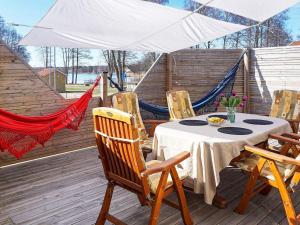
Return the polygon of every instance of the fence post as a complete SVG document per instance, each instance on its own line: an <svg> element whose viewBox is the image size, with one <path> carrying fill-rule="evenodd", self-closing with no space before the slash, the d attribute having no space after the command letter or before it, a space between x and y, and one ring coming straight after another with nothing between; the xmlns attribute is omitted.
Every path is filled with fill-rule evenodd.
<svg viewBox="0 0 300 225"><path fill-rule="evenodd" d="M172 86L173 76L172 78L173 73L172 62L172 56L170 54L166 54L166 62L167 60L166 65L166 91L168 91L172 90L173 87Z"/></svg>
<svg viewBox="0 0 300 225"><path fill-rule="evenodd" d="M103 72L102 75L102 79L101 77L99 86L100 90L100 106L106 106L107 95L107 91L108 87L107 84L107 80L108 72Z"/></svg>
<svg viewBox="0 0 300 225"><path fill-rule="evenodd" d="M244 112L249 113L250 111L250 107L249 84L250 68L251 64L250 59L251 61L251 50L249 47L246 51L246 52L243 57L244 65L243 75L244 77L244 95L248 96L248 100L244 108Z"/></svg>

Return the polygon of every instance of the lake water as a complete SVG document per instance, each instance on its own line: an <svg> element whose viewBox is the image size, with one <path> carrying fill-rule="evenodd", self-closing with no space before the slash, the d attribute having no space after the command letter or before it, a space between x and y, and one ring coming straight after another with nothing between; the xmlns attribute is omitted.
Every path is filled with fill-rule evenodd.
<svg viewBox="0 0 300 225"><path fill-rule="evenodd" d="M99 74L83 73L79 73L77 76L77 83L79 84L83 84L85 80L92 80L94 81L97 77ZM72 81L72 75L70 72L68 75L68 83L71 83Z"/></svg>
<svg viewBox="0 0 300 225"><path fill-rule="evenodd" d="M100 74L84 73L79 73L77 76L77 84L84 84L84 81L91 80L95 81L96 79L99 75ZM71 84L72 80L72 75L70 72L68 75L68 83ZM117 79L115 74L114 73L112 76L112 78L116 83Z"/></svg>

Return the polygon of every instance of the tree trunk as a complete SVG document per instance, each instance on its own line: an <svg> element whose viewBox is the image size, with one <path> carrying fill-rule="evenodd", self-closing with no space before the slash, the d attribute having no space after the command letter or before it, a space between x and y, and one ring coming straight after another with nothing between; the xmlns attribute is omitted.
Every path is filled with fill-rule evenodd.
<svg viewBox="0 0 300 225"><path fill-rule="evenodd" d="M266 47L269 47L269 32L270 24L270 20L267 20L267 26L266 39Z"/></svg>
<svg viewBox="0 0 300 225"><path fill-rule="evenodd" d="M79 64L78 66L79 62L79 50L77 47L76 56L76 71L75 80L75 84L77 84L78 70Z"/></svg>
<svg viewBox="0 0 300 225"><path fill-rule="evenodd" d="M239 45L240 32L237 32L236 37L235 44L235 48L238 49Z"/></svg>
<svg viewBox="0 0 300 225"><path fill-rule="evenodd" d="M263 26L261 26L260 31L260 47L263 47Z"/></svg>
<svg viewBox="0 0 300 225"><path fill-rule="evenodd" d="M75 58L74 53L74 49L71 50L72 64L72 84L74 84L74 56Z"/></svg>
<svg viewBox="0 0 300 225"><path fill-rule="evenodd" d="M259 26L256 26L255 29L255 48L259 47Z"/></svg>
<svg viewBox="0 0 300 225"><path fill-rule="evenodd" d="M223 38L223 49L226 49L227 36L225 35Z"/></svg>
<svg viewBox="0 0 300 225"><path fill-rule="evenodd" d="M48 47L46 47L45 50L45 67L48 68Z"/></svg>

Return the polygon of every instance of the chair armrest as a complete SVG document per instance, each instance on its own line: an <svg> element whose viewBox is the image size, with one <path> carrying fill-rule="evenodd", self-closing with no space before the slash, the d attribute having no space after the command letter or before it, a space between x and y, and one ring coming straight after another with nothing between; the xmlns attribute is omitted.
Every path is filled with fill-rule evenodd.
<svg viewBox="0 0 300 225"><path fill-rule="evenodd" d="M295 145L299 145L300 147L300 141L299 141L295 139L280 135L275 134L271 134L270 133L269 138L275 139L279 141L287 142Z"/></svg>
<svg viewBox="0 0 300 225"><path fill-rule="evenodd" d="M294 159L294 158L289 157L272 152L262 149L252 146L247 145L243 148L245 148L245 150L260 156L264 158L273 160L281 163L288 164L292 164L298 166L300 166L300 159L299 161Z"/></svg>
<svg viewBox="0 0 300 225"><path fill-rule="evenodd" d="M180 153L173 157L167 160L160 163L155 164L151 166L142 172L142 176L148 176L155 173L161 172L169 168L178 164L186 159L190 157L190 152L185 151L181 153Z"/></svg>
<svg viewBox="0 0 300 225"><path fill-rule="evenodd" d="M282 136L288 137L298 140L300 139L300 135L295 133L283 133Z"/></svg>

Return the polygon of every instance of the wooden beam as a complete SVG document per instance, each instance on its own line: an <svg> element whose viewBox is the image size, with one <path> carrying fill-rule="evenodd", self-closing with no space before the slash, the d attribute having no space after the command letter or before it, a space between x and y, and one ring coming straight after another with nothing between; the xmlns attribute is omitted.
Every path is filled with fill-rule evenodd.
<svg viewBox="0 0 300 225"><path fill-rule="evenodd" d="M99 87L100 89L100 97L101 101L100 102L100 106L106 106L107 98L107 92L108 88L107 81L108 72L103 72L102 77L100 81Z"/></svg>
<svg viewBox="0 0 300 225"><path fill-rule="evenodd" d="M172 84L173 80L173 71L172 58L171 54L167 54L166 56L167 60L166 73L166 91L168 91L172 90L173 86Z"/></svg>
<svg viewBox="0 0 300 225"><path fill-rule="evenodd" d="M243 59L244 63L244 68L243 72L244 80L243 78L244 82L243 88L245 90L243 91L246 96L250 97L249 89L249 85L250 67L250 58L251 49L247 49L247 51L244 55ZM249 99L244 108L244 112L249 113L250 109L250 103L249 105L250 100L251 99Z"/></svg>

